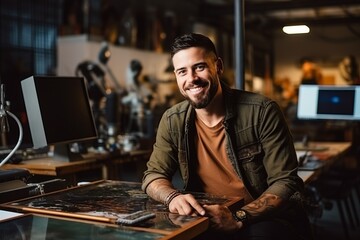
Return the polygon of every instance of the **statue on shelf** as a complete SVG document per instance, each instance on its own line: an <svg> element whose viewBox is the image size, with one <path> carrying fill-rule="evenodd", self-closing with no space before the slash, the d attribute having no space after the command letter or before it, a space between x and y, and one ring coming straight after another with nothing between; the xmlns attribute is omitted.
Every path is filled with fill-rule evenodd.
<svg viewBox="0 0 360 240"><path fill-rule="evenodd" d="M129 106L129 119L126 130L127 133L136 133L142 137L149 137L153 136L152 129L153 129L152 118L152 102L154 99L154 93L149 82L147 78L139 79L143 68L141 63L137 60L131 60L127 73L126 86L127 91L127 95L122 98L122 103Z"/></svg>

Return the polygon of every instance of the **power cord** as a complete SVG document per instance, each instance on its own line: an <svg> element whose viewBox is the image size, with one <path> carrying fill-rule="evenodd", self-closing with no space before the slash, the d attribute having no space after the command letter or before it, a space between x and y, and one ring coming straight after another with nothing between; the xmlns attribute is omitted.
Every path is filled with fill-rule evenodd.
<svg viewBox="0 0 360 240"><path fill-rule="evenodd" d="M9 111L4 111L15 120L18 125L19 131L19 136L17 144L15 146L11 152L4 158L0 164L0 167L4 165L13 155L18 149L19 148L22 141L23 135L23 129L20 120L13 114Z"/></svg>

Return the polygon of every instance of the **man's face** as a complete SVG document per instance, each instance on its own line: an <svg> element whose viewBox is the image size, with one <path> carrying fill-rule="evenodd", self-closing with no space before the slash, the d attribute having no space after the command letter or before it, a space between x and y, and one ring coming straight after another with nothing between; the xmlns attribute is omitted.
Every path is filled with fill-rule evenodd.
<svg viewBox="0 0 360 240"><path fill-rule="evenodd" d="M204 108L211 102L217 91L219 83L219 80L217 72L217 62L218 60L215 55L211 53L209 54L202 48L196 47L193 47L179 51L175 54L172 59L174 67L174 71L179 89L181 93L191 104L194 108Z"/></svg>

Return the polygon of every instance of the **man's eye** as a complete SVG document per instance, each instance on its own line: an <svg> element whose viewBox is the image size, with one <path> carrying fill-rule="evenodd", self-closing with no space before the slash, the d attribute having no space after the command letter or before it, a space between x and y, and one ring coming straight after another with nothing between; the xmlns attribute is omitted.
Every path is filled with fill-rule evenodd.
<svg viewBox="0 0 360 240"><path fill-rule="evenodd" d="M205 65L197 65L196 67L196 71L203 71L205 69Z"/></svg>
<svg viewBox="0 0 360 240"><path fill-rule="evenodd" d="M179 70L178 72L177 70L177 75L182 76L184 76L186 74L186 70Z"/></svg>

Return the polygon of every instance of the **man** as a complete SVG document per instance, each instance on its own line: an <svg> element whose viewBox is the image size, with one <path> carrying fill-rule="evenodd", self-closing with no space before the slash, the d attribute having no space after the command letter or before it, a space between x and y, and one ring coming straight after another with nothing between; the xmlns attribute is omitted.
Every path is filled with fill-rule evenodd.
<svg viewBox="0 0 360 240"><path fill-rule="evenodd" d="M204 239L227 235L226 239L293 239L309 239L309 227L306 215L301 207L300 193L303 189L303 181L297 174L297 161L292 139L279 106L273 101L261 95L229 88L220 79L223 69L223 62L218 56L213 43L205 36L192 33L177 38L172 47L171 57L179 89L186 100L172 107L164 113L159 125L155 144L143 178L143 189L150 197L167 205L170 212L186 215L196 214L210 217L212 233ZM244 197L245 205L233 212L221 205L201 206L191 194L182 194L172 186L172 177L178 169L185 184L185 190L203 192L221 195Z"/></svg>

